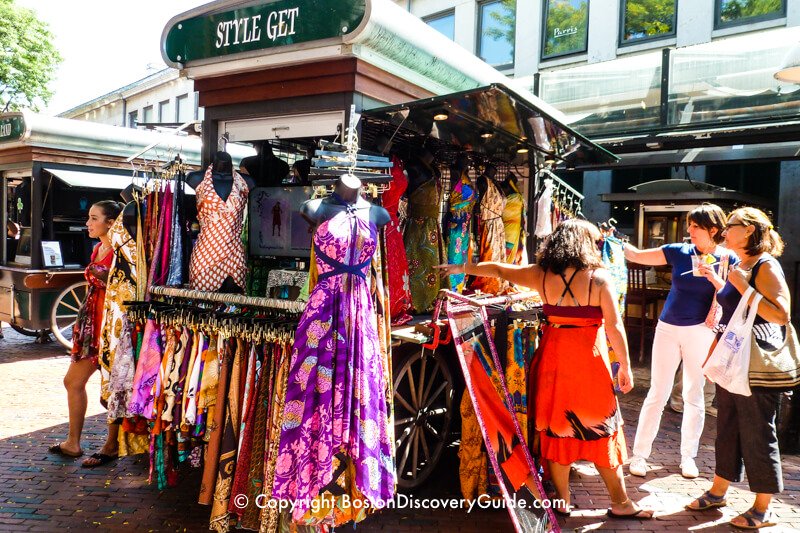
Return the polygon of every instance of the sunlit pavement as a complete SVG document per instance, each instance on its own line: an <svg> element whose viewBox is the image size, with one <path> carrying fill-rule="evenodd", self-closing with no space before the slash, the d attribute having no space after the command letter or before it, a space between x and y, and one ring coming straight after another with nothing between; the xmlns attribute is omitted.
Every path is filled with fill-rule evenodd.
<svg viewBox="0 0 800 533"><path fill-rule="evenodd" d="M3 377L4 414L0 428L0 531L47 531L87 529L105 531L208 531L209 508L196 504L200 481L199 471L183 468L178 486L162 491L147 483L149 460L146 456L124 458L103 468L81 469L79 461L47 454L47 447L67 435L67 411L62 379L70 360L58 343L38 345L4 326L5 339L0 339L0 373ZM654 467L645 479L625 475L632 499L657 511L657 518L650 521L610 520L604 515L609 503L598 474L590 464L577 464L571 481L575 510L570 518L560 520L563 530L706 531L731 531L728 520L749 508L752 498L744 484L737 484L728 495L729 507L702 513L690 513L682 507L709 487L714 464L713 447L716 419L708 417L697 462L702 477L690 481L679 476L679 415L666 410L650 464ZM446 510L398 509L381 511L358 525L357 531L483 532L514 531L510 520L504 510ZM783 455L786 490L772 505L778 525L763 531L800 531L800 456ZM414 494L418 498L458 498L458 461L453 448L443 457L430 483ZM104 418L99 401L99 377L95 375L88 386L89 408L83 445L87 454L98 450L104 439ZM648 369L636 369L637 390L621 398L629 448L632 443L636 417L647 388Z"/></svg>

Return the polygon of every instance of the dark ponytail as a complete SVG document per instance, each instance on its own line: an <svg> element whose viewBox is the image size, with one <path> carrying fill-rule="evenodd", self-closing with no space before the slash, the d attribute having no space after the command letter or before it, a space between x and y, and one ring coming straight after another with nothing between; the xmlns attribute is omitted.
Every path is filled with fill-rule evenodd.
<svg viewBox="0 0 800 533"><path fill-rule="evenodd" d="M124 204L111 200L103 200L93 204L93 207L97 207L102 211L104 216L108 219L116 219L120 214L124 208Z"/></svg>

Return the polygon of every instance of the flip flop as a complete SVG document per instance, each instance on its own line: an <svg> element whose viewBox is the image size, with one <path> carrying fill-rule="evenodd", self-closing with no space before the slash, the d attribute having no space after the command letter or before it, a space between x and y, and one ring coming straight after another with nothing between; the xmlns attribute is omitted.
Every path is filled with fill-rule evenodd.
<svg viewBox="0 0 800 533"><path fill-rule="evenodd" d="M120 456L116 455L112 456L106 454L98 453L93 453L87 460L83 462L81 466L85 468L93 468L105 465L115 460ZM85 464L90 459L95 459L99 461L97 464Z"/></svg>
<svg viewBox="0 0 800 533"><path fill-rule="evenodd" d="M729 524L735 528L753 530L777 525L777 524L768 520L769 511L768 510L763 513L760 513L753 508L737 516L736 518L745 518L746 524L735 524L732 520Z"/></svg>
<svg viewBox="0 0 800 533"><path fill-rule="evenodd" d="M702 511L714 508L723 507L727 505L727 501L725 496L715 496L708 491L684 507L688 510L695 511ZM697 507L692 507L693 503L697 503Z"/></svg>
<svg viewBox="0 0 800 533"><path fill-rule="evenodd" d="M82 451L77 453L70 452L65 450L62 448L60 443L49 447L47 452L54 454L64 456L64 457L75 458L81 457L84 453Z"/></svg>
<svg viewBox="0 0 800 533"><path fill-rule="evenodd" d="M653 518L653 514L646 514L653 512L650 510L640 508L636 513L628 514L624 514L616 513L609 509L607 511L607 516L618 519L626 519L647 520Z"/></svg>

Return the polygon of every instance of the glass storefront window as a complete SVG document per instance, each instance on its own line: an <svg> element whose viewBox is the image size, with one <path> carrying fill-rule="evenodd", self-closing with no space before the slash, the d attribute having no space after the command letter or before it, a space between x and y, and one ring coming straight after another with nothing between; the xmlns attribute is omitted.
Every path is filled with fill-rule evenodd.
<svg viewBox="0 0 800 533"><path fill-rule="evenodd" d="M786 54L797 42L796 28L761 32L674 50L671 55L668 94L668 125L676 126L703 123L744 121L753 119L797 116L800 112L800 85L782 82L774 79L773 74L779 69Z"/></svg>
<svg viewBox="0 0 800 533"><path fill-rule="evenodd" d="M424 19L424 22L450 39L454 41L455 25L455 15L453 11L442 14L438 14Z"/></svg>
<svg viewBox="0 0 800 533"><path fill-rule="evenodd" d="M583 52L587 51L588 31L588 0L547 0L545 3L544 26L542 50L542 59Z"/></svg>
<svg viewBox="0 0 800 533"><path fill-rule="evenodd" d="M719 28L756 22L784 17L786 14L786 0L715 0L715 27Z"/></svg>
<svg viewBox="0 0 800 533"><path fill-rule="evenodd" d="M676 0L623 0L622 7L622 32L620 40L621 44L625 44L667 37L675 35L676 21Z"/></svg>
<svg viewBox="0 0 800 533"><path fill-rule="evenodd" d="M539 96L565 114L569 125L584 135L591 136L615 132L651 129L658 126L660 121L660 91L662 55L660 51L568 69L542 72L539 81Z"/></svg>
<svg viewBox="0 0 800 533"><path fill-rule="evenodd" d="M480 4L479 23L478 56L489 65L496 67L512 66L514 62L514 52L515 30L516 0L500 0Z"/></svg>

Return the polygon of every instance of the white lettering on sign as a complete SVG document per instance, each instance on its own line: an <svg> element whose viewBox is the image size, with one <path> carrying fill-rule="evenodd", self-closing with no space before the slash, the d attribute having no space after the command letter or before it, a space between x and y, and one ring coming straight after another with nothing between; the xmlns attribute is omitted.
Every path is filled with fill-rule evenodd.
<svg viewBox="0 0 800 533"><path fill-rule="evenodd" d="M260 41L262 34L260 24L262 14L248 17L221 22L217 24L215 47L219 48ZM279 38L295 35L295 22L299 15L299 7L271 11L266 18L266 29L267 37L273 42Z"/></svg>
<svg viewBox="0 0 800 533"><path fill-rule="evenodd" d="M258 26L262 15L254 15L256 16L236 19L229 21L220 22L217 26L215 48L227 47L232 44L236 45L242 43L247 43L261 40L261 28Z"/></svg>
<svg viewBox="0 0 800 533"><path fill-rule="evenodd" d="M267 19L267 36L273 41L280 37L284 37L295 34L295 20L299 13L299 7L289 9L285 9L271 12Z"/></svg>
<svg viewBox="0 0 800 533"><path fill-rule="evenodd" d="M557 38L565 36L573 35L578 33L578 27L575 26L563 29L558 28L554 28L554 38Z"/></svg>
<svg viewBox="0 0 800 533"><path fill-rule="evenodd" d="M11 136L12 130L12 126L11 122L6 124L0 124L0 137L2 137Z"/></svg>

